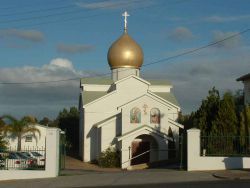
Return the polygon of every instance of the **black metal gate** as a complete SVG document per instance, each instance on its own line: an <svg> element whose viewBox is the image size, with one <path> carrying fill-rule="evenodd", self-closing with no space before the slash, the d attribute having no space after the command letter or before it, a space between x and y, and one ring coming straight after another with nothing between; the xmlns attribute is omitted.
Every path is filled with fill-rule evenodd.
<svg viewBox="0 0 250 188"><path fill-rule="evenodd" d="M65 169L65 165L66 151L66 137L64 133L61 133L60 136L59 151L59 170L61 170Z"/></svg>

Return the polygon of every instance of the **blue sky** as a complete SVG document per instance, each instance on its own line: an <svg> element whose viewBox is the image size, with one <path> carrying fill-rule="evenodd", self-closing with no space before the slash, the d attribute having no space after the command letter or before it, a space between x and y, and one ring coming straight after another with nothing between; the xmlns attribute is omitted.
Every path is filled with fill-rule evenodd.
<svg viewBox="0 0 250 188"><path fill-rule="evenodd" d="M106 58L109 46L123 33L123 19L121 15L123 11L127 10L131 16L128 19L128 33L142 46L144 53L144 64L175 55L207 44L225 38L250 27L248 23L250 19L250 2L246 0L211 0L207 1L193 0L95 0L91 1L86 0L0 0L0 82L16 82L45 81L105 73L110 72ZM211 87L215 86L223 92L229 89L234 91L243 87L241 83L236 82L235 79L243 74L249 73L250 69L249 54L249 32L243 35L196 53L152 66L142 68L142 73L145 78L162 78L170 80L174 86L174 91L184 112L188 113L196 109ZM41 117L45 116L54 117L61 108L77 105L79 82L41 85L0 85L0 114L10 113L17 116L32 114Z"/></svg>

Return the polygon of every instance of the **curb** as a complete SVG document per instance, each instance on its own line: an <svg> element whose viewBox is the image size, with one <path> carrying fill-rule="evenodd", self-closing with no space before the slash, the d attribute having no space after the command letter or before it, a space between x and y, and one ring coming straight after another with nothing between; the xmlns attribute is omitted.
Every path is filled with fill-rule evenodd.
<svg viewBox="0 0 250 188"><path fill-rule="evenodd" d="M250 174L247 176L242 175L242 176L228 175L229 176L225 175L224 175L213 173L212 175L216 178L223 179L238 180L243 180L250 179Z"/></svg>

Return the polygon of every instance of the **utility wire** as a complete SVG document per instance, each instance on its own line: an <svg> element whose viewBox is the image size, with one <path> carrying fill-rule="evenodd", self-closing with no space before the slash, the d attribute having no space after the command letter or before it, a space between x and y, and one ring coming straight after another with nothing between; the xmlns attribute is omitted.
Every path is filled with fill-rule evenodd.
<svg viewBox="0 0 250 188"><path fill-rule="evenodd" d="M237 33L229 36L221 40L216 41L200 47L187 51L176 55L161 59L155 61L142 65L142 67L150 66L156 64L164 63L173 59L187 55L200 51L207 48L218 44L236 37L241 35L250 31L250 28L248 28ZM50 81L32 82L0 82L1 85L22 85L39 84L43 84L60 82L64 82L76 80L87 78L100 77L104 77L109 75L112 73L106 73L102 74L99 74L99 76L92 76L78 77L67 79L58 80ZM128 71L126 70L122 70L118 72Z"/></svg>
<svg viewBox="0 0 250 188"><path fill-rule="evenodd" d="M59 10L73 7L77 7L74 5L66 5L68 6L63 6L51 8L46 8L33 10L29 11L12 13L6 14L0 14L1 17L6 17L20 15L30 14L32 13L45 12L55 10Z"/></svg>
<svg viewBox="0 0 250 188"><path fill-rule="evenodd" d="M24 15L33 13L44 12L42 13L49 11L55 10L59 10L68 8L77 7L77 3L73 4L67 5L57 7L47 8L35 9L28 11L24 11L11 13L5 14L0 14L0 17L6 17L20 15ZM176 1L176 3L181 2L188 1L186 0L180 0ZM109 0L104 0L106 1L102 1L102 3L111 1ZM116 6L120 4L118 4L113 5ZM94 9L96 8L92 8L92 10ZM2 9L1 7L0 10ZM133 3L132 1L131 3ZM100 8L102 8L101 6ZM104 6L103 8L105 8Z"/></svg>
<svg viewBox="0 0 250 188"><path fill-rule="evenodd" d="M19 22L24 21L35 20L39 19L52 17L57 16L65 15L75 13L83 12L87 12L100 9L106 8L110 8L115 7L119 5L127 5L142 1L144 0L132 0L134 1L126 2L125 2L114 4L103 6L101 6L97 8L89 9L84 11L83 9L71 11L64 12L51 14L40 16L36 16L24 18L14 19L2 21L0 21L0 24L11 23Z"/></svg>
<svg viewBox="0 0 250 188"><path fill-rule="evenodd" d="M25 5L25 9L27 7L33 7L39 5L35 2L33 1L35 0L32 0L33 4L34 2L35 4L30 5L32 4L25 2L27 3L23 3L23 0L22 0L18 2L22 2L21 4L7 7L0 7L0 10L8 10L18 8L22 8L20 9L24 8L19 5ZM62 3L63 0L57 0L57 1L55 0L51 1L51 0L49 2L50 6L52 4L58 3ZM43 2L44 4L44 1L38 0L37 0L39 2Z"/></svg>
<svg viewBox="0 0 250 188"><path fill-rule="evenodd" d="M223 42L227 40L229 40L236 37L241 35L250 31L250 27L249 29L242 30L242 31L235 34L229 36L225 38L224 39L209 43L209 44L193 49L176 55L169 57L165 58L149 63L145 64L144 67L146 66L150 66L151 65L160 63L166 61L176 58L190 54L194 53L195 52L200 51L211 46L213 46Z"/></svg>
<svg viewBox="0 0 250 188"><path fill-rule="evenodd" d="M33 24L20 25L14 28L18 28L29 27L38 26L50 24L55 23L75 21L79 21L81 19L85 19L93 17L101 16L106 15L111 13L113 12L108 12L110 13L100 13L92 15L82 16L76 16L68 18L54 20L50 21L46 21ZM130 8L130 11L146 9L147 8L151 8L161 6L167 2L168 1L164 1L164 3L152 5L136 8ZM111 8L116 6L119 4L117 4L113 5L100 7L98 9L109 8ZM179 0L174 2L177 3L187 2L187 0ZM91 9L86 11L93 11L97 9L97 8L95 9ZM6 28L0 28L1 29L8 29ZM127 4L128 6L130 5L128 4ZM135 2L134 0L133 3Z"/></svg>

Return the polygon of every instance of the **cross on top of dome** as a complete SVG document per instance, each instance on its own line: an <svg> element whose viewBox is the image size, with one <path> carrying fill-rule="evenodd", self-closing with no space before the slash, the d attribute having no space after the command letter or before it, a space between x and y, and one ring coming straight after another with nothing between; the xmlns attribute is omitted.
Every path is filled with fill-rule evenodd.
<svg viewBox="0 0 250 188"><path fill-rule="evenodd" d="M127 17L130 16L126 10L122 15L123 17L124 15L124 31L127 32Z"/></svg>
<svg viewBox="0 0 250 188"><path fill-rule="evenodd" d="M139 44L138 44L128 35L127 30L127 17L130 16L126 10L122 15L124 18L124 32L121 37L116 40L110 47L108 51L107 58L111 69L125 68L136 69L140 69L143 63L143 52Z"/></svg>

